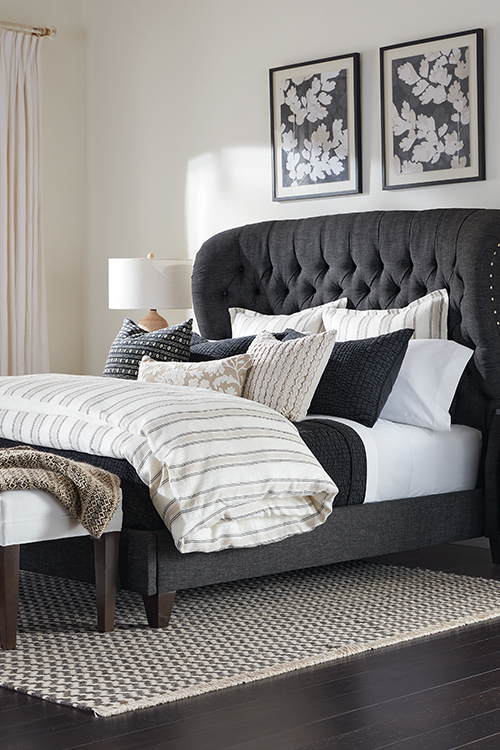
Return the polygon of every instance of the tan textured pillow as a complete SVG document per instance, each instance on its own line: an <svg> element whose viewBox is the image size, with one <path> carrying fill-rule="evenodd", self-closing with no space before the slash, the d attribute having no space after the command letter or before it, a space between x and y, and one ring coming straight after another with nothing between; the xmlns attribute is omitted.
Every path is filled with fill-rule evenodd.
<svg viewBox="0 0 500 750"><path fill-rule="evenodd" d="M173 385L210 389L232 395L240 396L251 361L250 355L242 354L224 359L205 362L162 362L154 360L147 356L143 357L139 367L138 380Z"/></svg>
<svg viewBox="0 0 500 750"><path fill-rule="evenodd" d="M286 342L278 342L270 332L262 332L256 336L247 352L252 358L252 366L248 373L242 396L269 406L294 422L304 419L319 381L327 364L334 345L335 332L327 332L313 334Z"/></svg>

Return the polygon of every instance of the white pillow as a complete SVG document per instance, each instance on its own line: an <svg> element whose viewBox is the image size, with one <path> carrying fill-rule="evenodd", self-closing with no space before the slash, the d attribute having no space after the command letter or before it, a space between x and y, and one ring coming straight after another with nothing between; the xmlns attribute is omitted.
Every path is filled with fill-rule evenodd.
<svg viewBox="0 0 500 750"><path fill-rule="evenodd" d="M323 318L325 330L335 330L337 334L336 341L357 340L373 337L406 328L411 328L415 330L414 339L447 339L448 295L447 290L441 289L430 293L414 301L404 308L399 308L379 310L362 310L324 309Z"/></svg>
<svg viewBox="0 0 500 750"><path fill-rule="evenodd" d="M327 364L334 345L335 332L327 332L314 334L284 342L278 342L270 332L262 332L257 335L248 350L248 354L252 356L252 365L245 380L242 396L268 406L293 421L299 421L305 418L317 386Z"/></svg>
<svg viewBox="0 0 500 750"><path fill-rule="evenodd" d="M241 354L223 359L204 362L181 362L157 361L147 356L143 357L139 366L138 380L171 385L204 388L222 392L227 394L240 396L251 361L251 357L247 354Z"/></svg>
<svg viewBox="0 0 500 750"><path fill-rule="evenodd" d="M450 340L415 339L410 341L404 360L392 390L378 418L396 422L424 427L437 431L449 431L451 427L451 419L449 411L456 389L465 367L474 352L470 349Z"/></svg>
<svg viewBox="0 0 500 750"><path fill-rule="evenodd" d="M266 315L242 308L229 308L232 328L232 337L239 337L256 334L265 330L272 332L282 332L289 328L302 332L318 333L325 330L323 324L323 311L330 308L345 308L347 304L347 298L342 298L322 305L305 309L289 315Z"/></svg>

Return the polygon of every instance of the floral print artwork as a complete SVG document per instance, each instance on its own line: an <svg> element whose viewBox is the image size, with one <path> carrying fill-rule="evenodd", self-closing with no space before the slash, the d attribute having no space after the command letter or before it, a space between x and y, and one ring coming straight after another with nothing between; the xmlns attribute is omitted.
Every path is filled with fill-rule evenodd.
<svg viewBox="0 0 500 750"><path fill-rule="evenodd" d="M395 175L440 170L458 169L469 167L471 162L471 151L469 121L469 47L465 46L451 49L436 51L398 59L392 61L393 160L393 171Z"/></svg>
<svg viewBox="0 0 500 750"><path fill-rule="evenodd" d="M338 70L285 79L280 80L280 125L282 181L283 187L323 184L348 180L348 162L347 69Z"/></svg>

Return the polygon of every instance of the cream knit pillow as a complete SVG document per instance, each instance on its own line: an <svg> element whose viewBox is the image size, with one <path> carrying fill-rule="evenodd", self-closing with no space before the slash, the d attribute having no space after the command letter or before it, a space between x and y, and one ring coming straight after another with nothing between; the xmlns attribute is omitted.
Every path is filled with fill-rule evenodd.
<svg viewBox="0 0 500 750"><path fill-rule="evenodd" d="M299 421L304 419L319 381L327 364L334 345L335 332L327 332L312 334L285 342L278 342L270 332L262 332L256 336L247 353L252 357L252 364L247 376L242 394L246 398L271 407L292 421Z"/></svg>

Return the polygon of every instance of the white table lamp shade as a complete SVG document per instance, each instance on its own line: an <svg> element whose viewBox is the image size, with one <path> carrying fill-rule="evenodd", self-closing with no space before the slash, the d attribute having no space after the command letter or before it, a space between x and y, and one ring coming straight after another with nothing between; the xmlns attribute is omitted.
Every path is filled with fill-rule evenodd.
<svg viewBox="0 0 500 750"><path fill-rule="evenodd" d="M188 309L192 307L191 292L191 282L192 260L182 260L147 258L110 258L109 263L109 309Z"/></svg>

